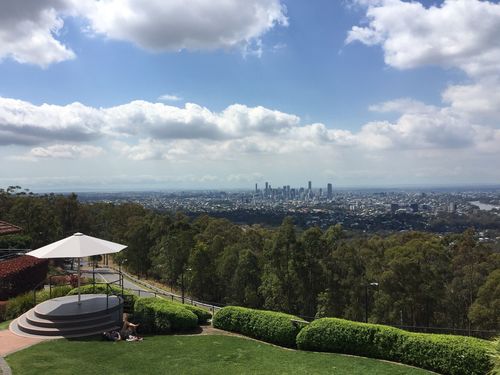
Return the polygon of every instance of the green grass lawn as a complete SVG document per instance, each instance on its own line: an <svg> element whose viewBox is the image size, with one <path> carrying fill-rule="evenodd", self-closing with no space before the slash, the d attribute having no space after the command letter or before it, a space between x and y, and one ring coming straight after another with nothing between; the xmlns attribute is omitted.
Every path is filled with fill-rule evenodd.
<svg viewBox="0 0 500 375"><path fill-rule="evenodd" d="M1 322L0 325L0 330L8 329L9 325L11 321L12 320L8 320L8 321Z"/></svg>
<svg viewBox="0 0 500 375"><path fill-rule="evenodd" d="M159 336L147 337L141 342L106 342L99 339L73 340L58 340L45 342L5 357L15 375L49 374L53 375L70 374L86 375L91 374L121 375L126 374L394 374L417 375L430 374L425 371L404 366L365 358L344 356L335 354L317 353L287 350L251 340L237 337L211 335L207 336Z"/></svg>

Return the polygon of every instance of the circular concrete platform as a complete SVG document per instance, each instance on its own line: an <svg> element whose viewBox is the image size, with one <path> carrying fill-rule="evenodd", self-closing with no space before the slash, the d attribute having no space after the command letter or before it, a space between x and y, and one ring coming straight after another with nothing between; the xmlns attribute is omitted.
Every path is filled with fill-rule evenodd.
<svg viewBox="0 0 500 375"><path fill-rule="evenodd" d="M89 317L96 314L100 315L104 311L109 310L113 311L120 305L121 301L119 297L113 295L107 296L104 294L83 294L81 297L81 303L78 305L78 296L75 295L60 297L45 301L37 305L34 309L34 314L40 318L60 319L73 318L78 317L80 318Z"/></svg>
<svg viewBox="0 0 500 375"><path fill-rule="evenodd" d="M81 304L78 303L78 296L67 296L55 298L41 303L22 315L11 323L9 329L15 334L27 337L57 338L62 337L79 337L97 334L113 329L119 328L122 320L123 306L123 301L120 297L112 295L98 294L92 295L86 294L81 296Z"/></svg>

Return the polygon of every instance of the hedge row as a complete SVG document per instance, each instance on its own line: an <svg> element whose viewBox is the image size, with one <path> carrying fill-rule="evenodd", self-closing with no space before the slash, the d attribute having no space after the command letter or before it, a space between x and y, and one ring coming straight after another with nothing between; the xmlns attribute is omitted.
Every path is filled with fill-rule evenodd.
<svg viewBox="0 0 500 375"><path fill-rule="evenodd" d="M296 337L303 325L292 322L292 320L302 320L295 316L283 313L230 306L223 308L216 313L213 320L213 326L225 330L239 333L264 341L287 347L296 347Z"/></svg>
<svg viewBox="0 0 500 375"><path fill-rule="evenodd" d="M197 327L198 323L198 318L193 312L186 309L182 305L170 302L166 300L154 297L137 298L134 307L134 319L141 324L141 331L144 333L165 333L181 331L188 331Z"/></svg>
<svg viewBox="0 0 500 375"><path fill-rule="evenodd" d="M300 332L297 337L297 345L299 349L305 350L351 354L394 361L450 375L467 374L487 374L492 368L490 353L492 344L483 340L468 337L444 335L412 333L387 326L354 322L335 318L324 318L314 321Z"/></svg>
<svg viewBox="0 0 500 375"><path fill-rule="evenodd" d="M175 301L171 302L167 300L169 302L175 304L184 308L192 312L197 316L199 326L200 325L207 324L210 319L212 318L212 314L208 311L202 308L192 305L187 304L183 304L179 302L175 302Z"/></svg>
<svg viewBox="0 0 500 375"><path fill-rule="evenodd" d="M15 258L0 262L0 300L5 300L18 295L34 288L45 279L48 269L48 260L35 258L30 256L21 256Z"/></svg>

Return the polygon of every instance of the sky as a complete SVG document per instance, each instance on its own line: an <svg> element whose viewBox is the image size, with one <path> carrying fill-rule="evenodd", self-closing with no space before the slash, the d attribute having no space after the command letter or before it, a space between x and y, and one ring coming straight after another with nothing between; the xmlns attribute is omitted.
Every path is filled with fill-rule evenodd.
<svg viewBox="0 0 500 375"><path fill-rule="evenodd" d="M332 182L335 187L434 186L500 184L500 1L460 0L428 1L378 0L99 0L23 0L0 2L0 189L15 184L34 191L143 190L253 188L254 184L305 186L310 179L317 188Z"/></svg>

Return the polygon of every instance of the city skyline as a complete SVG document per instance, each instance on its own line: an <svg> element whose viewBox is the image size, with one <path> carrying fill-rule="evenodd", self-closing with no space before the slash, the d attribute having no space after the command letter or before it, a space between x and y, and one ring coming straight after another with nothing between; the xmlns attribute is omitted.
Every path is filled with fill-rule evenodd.
<svg viewBox="0 0 500 375"><path fill-rule="evenodd" d="M161 0L94 1L42 0L35 2L0 2L0 189L14 184L36 191L65 191L219 189L243 189L271 180L297 186L309 180L344 188L380 187L477 186L500 184L500 94L500 47L496 37L500 32L500 4L495 1L463 0L450 1L360 0L303 2L299 0L198 1L188 6L182 0L171 0L168 7Z"/></svg>

